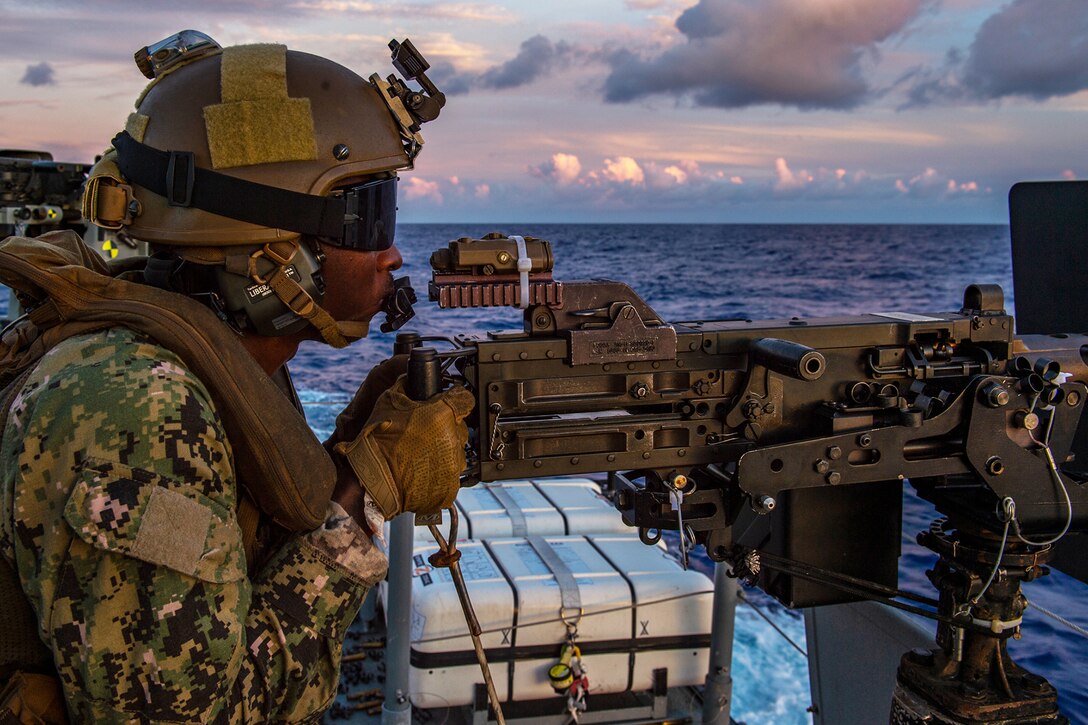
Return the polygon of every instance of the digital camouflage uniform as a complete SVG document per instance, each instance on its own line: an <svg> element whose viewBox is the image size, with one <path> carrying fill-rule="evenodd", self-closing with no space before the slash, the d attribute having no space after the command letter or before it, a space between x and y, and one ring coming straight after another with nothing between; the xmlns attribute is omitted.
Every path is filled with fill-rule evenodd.
<svg viewBox="0 0 1088 725"><path fill-rule="evenodd" d="M67 340L45 355L14 400L0 448L3 553L14 562L38 618L42 640L51 647L72 718L76 722L295 721L317 719L335 696L343 637L370 587L385 575L386 560L354 520L333 502L323 527L288 539L252 578L247 577L242 535L234 513L239 493L233 470L231 448L205 387L175 355L130 330L117 328Z"/></svg>

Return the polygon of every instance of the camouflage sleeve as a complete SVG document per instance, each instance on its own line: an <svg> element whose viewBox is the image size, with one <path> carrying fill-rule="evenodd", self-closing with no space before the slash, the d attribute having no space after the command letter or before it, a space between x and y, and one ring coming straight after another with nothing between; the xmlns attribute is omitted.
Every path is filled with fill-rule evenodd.
<svg viewBox="0 0 1088 725"><path fill-rule="evenodd" d="M385 560L355 522L334 505L319 530L289 539L251 582L247 575L240 530L235 517L237 495L229 446L205 388L174 355L123 329L66 341L45 357L14 402L0 449L1 546L15 564L40 621L40 636L52 648L73 722L299 722L318 718L335 694L343 635L370 586L384 574Z"/></svg>

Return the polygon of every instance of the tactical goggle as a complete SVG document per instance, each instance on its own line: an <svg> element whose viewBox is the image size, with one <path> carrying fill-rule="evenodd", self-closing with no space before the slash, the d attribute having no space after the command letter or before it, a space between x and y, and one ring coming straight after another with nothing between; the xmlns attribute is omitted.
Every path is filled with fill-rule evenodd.
<svg viewBox="0 0 1088 725"><path fill-rule="evenodd" d="M192 152L159 150L137 141L125 131L115 137L112 143L118 154L118 167L127 180L165 198L170 206L196 208L232 219L317 237L333 245L363 251L382 251L393 245L396 213L396 177L385 178L345 189L326 197L307 194L256 183L196 166Z"/></svg>
<svg viewBox="0 0 1088 725"><path fill-rule="evenodd" d="M331 198L342 198L345 205L343 236L322 239L335 246L364 251L381 251L393 246L397 208L396 199L396 176L369 182L333 193Z"/></svg>

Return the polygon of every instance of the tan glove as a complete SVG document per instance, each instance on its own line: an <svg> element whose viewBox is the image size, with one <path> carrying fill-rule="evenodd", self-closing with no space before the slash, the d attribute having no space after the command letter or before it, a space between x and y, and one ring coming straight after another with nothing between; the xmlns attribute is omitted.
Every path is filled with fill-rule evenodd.
<svg viewBox="0 0 1088 725"><path fill-rule="evenodd" d="M464 420L474 407L475 399L463 386L456 386L426 401L413 401L404 394L405 377L400 377L392 387L380 396L366 425L353 441L337 443L334 450L347 460L361 484L381 509L387 521L405 510L426 515L451 506L459 488L459 476L466 464L464 447L469 437Z"/></svg>
<svg viewBox="0 0 1088 725"><path fill-rule="evenodd" d="M332 453L336 444L355 440L370 417L376 402L380 395L390 388L400 376L406 373L409 355L405 354L393 356L381 362L371 370L351 401L337 417L333 433L323 446Z"/></svg>

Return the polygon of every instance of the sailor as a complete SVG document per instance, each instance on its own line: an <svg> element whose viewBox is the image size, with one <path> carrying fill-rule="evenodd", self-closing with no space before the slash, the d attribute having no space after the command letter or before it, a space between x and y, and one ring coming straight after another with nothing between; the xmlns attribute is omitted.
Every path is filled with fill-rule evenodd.
<svg viewBox="0 0 1088 725"><path fill-rule="evenodd" d="M16 289L29 315L4 333L0 354L4 425L0 457L0 607L0 674L9 683L0 697L0 722L294 722L318 720L335 696L344 635L369 589L384 576L387 561L372 542L385 521L402 512L432 513L450 505L457 490L473 397L460 387L419 403L405 396L397 362L383 363L367 378L324 448L306 426L284 366L305 339L341 347L367 334L370 319L385 308L395 326L409 311L406 286L392 280L403 259L393 244L397 170L409 168L420 147L419 124L436 116L441 94L412 92L398 79L363 78L330 60L269 44L221 48L201 32L185 31L137 53L137 64L153 81L87 183L85 214L95 223L149 243L153 253L145 268L110 269L70 231L0 242L0 280Z"/></svg>

